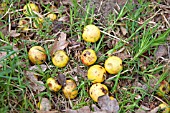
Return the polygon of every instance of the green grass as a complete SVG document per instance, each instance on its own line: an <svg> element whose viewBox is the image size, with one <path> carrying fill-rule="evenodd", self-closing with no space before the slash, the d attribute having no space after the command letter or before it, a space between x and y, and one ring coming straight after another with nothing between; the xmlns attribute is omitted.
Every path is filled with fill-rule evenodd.
<svg viewBox="0 0 170 113"><path fill-rule="evenodd" d="M111 14L107 16L105 25L96 19L100 17L95 14L94 7L90 8L90 1L83 9L83 1L79 3L73 0L73 6L70 6L68 13L70 17L69 22L63 22L64 28L58 30L67 33L67 39L76 39L77 42L82 42L86 48L93 48L96 52L101 54L95 64L99 64L103 66L104 62L110 55L124 47L126 52L127 50L131 57L124 60L123 63L124 68L121 72L108 80L107 82L111 82L113 84L108 85L111 96L112 95L116 98L119 103L120 108L119 113L134 112L144 103L158 102L155 97L160 83L169 76L169 70L166 70L167 62L160 62L155 57L155 53L159 45L166 43L166 39L170 32L170 27L163 31L159 30L163 23L159 22L155 25L148 23L160 12L153 7L150 2L144 2L143 0L139 0L140 4L136 6L130 2L127 2L117 14ZM72 107L72 109L78 109L84 106L90 106L94 103L89 96L88 91L92 83L80 73L72 71L77 67L84 71L87 71L89 67L83 65L80 60L76 59L74 55L79 53L75 52L70 54L70 64L63 68L54 67L51 60L49 46L54 41L48 41L56 37L51 28L53 24L50 20L45 18L42 27L37 30L31 25L29 32L23 33L21 37L12 38L8 35L5 36L0 30L0 53L5 52L6 54L0 60L0 112L34 112L37 107L38 100L45 97L49 99L53 105L53 109L64 110L68 105ZM34 92L29 83L26 73L32 65L28 59L28 51L30 47L35 45L39 45L45 48L48 57L46 63L47 66L51 66L53 67L48 67L46 71L38 70L40 71L32 71L37 72L40 76L37 78L45 83L49 77L57 77L57 72L66 73L66 77L75 80L78 86L79 96L74 100L69 101L64 98L61 90L57 93L50 92L47 88L44 92ZM95 43L88 43L82 40L82 35L83 27L89 24L93 24L98 25L102 33L99 41ZM8 15L2 19L3 15L0 15L0 20L3 24L0 29L10 26L10 22L17 22L21 19L25 18L22 11L14 12L15 10L21 8L25 5L21 3L21 6L8 7L5 11L5 13L9 7L9 12L13 12L9 15L13 18L10 20ZM125 36L121 35L116 37L111 33L122 26L126 28L128 32ZM138 82L153 90L151 93L138 86L133 86L134 81ZM116 45L114 45L111 49L107 47L107 41L117 40L115 38L119 39ZM43 14L50 11L50 4L46 5L40 2L40 6L44 8ZM157 81L155 86L151 88L149 81L156 79L156 74L160 75L160 77ZM61 5L59 8L58 18L66 15L61 8L65 7ZM160 99L169 105L169 99L168 95ZM31 16L31 21L36 21L37 15ZM34 33L35 37L30 39L29 35L30 32ZM4 0L8 4L14 3L17 1L12 1ZM143 20L143 24L139 24L139 18ZM12 48L17 45L18 51ZM150 62L145 66L145 60ZM17 32L21 32L20 31L17 27ZM140 95L139 99L135 98ZM68 52L68 48L64 49ZM144 62L140 60L144 58ZM152 60L150 56L154 57ZM56 106L56 99L58 99ZM159 100L158 104L162 102ZM78 52L82 52L78 50Z"/></svg>

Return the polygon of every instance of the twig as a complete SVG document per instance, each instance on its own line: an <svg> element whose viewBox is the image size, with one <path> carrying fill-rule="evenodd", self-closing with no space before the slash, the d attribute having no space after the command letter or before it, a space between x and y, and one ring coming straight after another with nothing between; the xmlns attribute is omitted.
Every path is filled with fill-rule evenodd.
<svg viewBox="0 0 170 113"><path fill-rule="evenodd" d="M0 19L0 20L4 18L9 12L11 7L12 7L13 3L9 6L9 7L7 11Z"/></svg>
<svg viewBox="0 0 170 113"><path fill-rule="evenodd" d="M131 71L135 68L133 67L132 69L128 70L126 70L120 73L120 74L124 74L126 72ZM107 79L106 81L109 81L118 76L118 74L114 76Z"/></svg>
<svg viewBox="0 0 170 113"><path fill-rule="evenodd" d="M163 100L156 96L152 95L150 96L152 96L163 103L167 104L166 103L166 102L163 101Z"/></svg>
<svg viewBox="0 0 170 113"><path fill-rule="evenodd" d="M128 44L130 43L126 41L117 37L110 34L106 32L101 30L102 33L107 35L118 40L120 40Z"/></svg>
<svg viewBox="0 0 170 113"><path fill-rule="evenodd" d="M163 17L168 26L169 28L170 26L170 24L162 12L161 14Z"/></svg>

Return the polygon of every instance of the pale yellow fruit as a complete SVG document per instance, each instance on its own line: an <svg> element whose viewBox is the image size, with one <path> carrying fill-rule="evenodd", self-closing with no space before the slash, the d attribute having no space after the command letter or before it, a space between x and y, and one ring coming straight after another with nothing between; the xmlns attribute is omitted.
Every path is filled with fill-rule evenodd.
<svg viewBox="0 0 170 113"><path fill-rule="evenodd" d="M110 57L106 60L104 65L107 72L111 74L116 74L122 70L123 69L122 62L122 61L119 57L115 56L112 56Z"/></svg>
<svg viewBox="0 0 170 113"><path fill-rule="evenodd" d="M52 58L52 60L53 64L59 68L65 67L68 63L69 59L69 58L66 53L66 52L62 50L58 50L58 52L57 50Z"/></svg>
<svg viewBox="0 0 170 113"><path fill-rule="evenodd" d="M28 56L30 60L33 64L41 64L45 62L47 57L46 52L45 54L45 49L40 46L34 46L29 50L28 55Z"/></svg>
<svg viewBox="0 0 170 113"><path fill-rule="evenodd" d="M7 8L7 3L3 2L0 4L0 15L4 14L6 11L8 7Z"/></svg>
<svg viewBox="0 0 170 113"><path fill-rule="evenodd" d="M50 91L58 92L61 88L62 86L58 84L56 80L53 78L48 78L47 81L46 81Z"/></svg>
<svg viewBox="0 0 170 113"><path fill-rule="evenodd" d="M30 16L33 15L33 11L38 12L39 12L39 9L37 5L33 3L30 3L26 4L23 8L23 12L26 16Z"/></svg>
<svg viewBox="0 0 170 113"><path fill-rule="evenodd" d="M21 19L18 24L19 26L17 27L21 28L21 30L25 32L29 30L29 22L27 20Z"/></svg>
<svg viewBox="0 0 170 113"><path fill-rule="evenodd" d="M83 34L82 35L83 39L87 42L93 42L93 43L99 40L100 38L100 29L94 25L88 25L84 27Z"/></svg>
<svg viewBox="0 0 170 113"><path fill-rule="evenodd" d="M42 23L44 22L43 18L36 18L34 22L33 21L33 26L36 28L42 28Z"/></svg>
<svg viewBox="0 0 170 113"><path fill-rule="evenodd" d="M62 90L64 94L67 99L73 99L77 97L78 93L77 87L76 83L72 80L66 80L66 85Z"/></svg>
<svg viewBox="0 0 170 113"><path fill-rule="evenodd" d="M91 49L87 49L83 51L81 55L81 59L82 63L88 66L94 64L96 62L97 58L95 51Z"/></svg>
<svg viewBox="0 0 170 113"><path fill-rule="evenodd" d="M47 19L48 18L52 21L53 21L57 19L57 15L53 13L51 13L47 15Z"/></svg>
<svg viewBox="0 0 170 113"><path fill-rule="evenodd" d="M90 79L92 83L100 83L104 81L105 79L105 75L106 73L105 68L99 65L95 65L91 66L88 70L88 72L87 75L89 81Z"/></svg>
<svg viewBox="0 0 170 113"><path fill-rule="evenodd" d="M170 106L166 105L168 104L163 103L159 105L160 109L164 110L163 111L162 113L170 113Z"/></svg>
<svg viewBox="0 0 170 113"><path fill-rule="evenodd" d="M163 97L164 97L166 93L167 95L170 91L170 84L166 81L165 80L161 82L158 90L157 93L158 96Z"/></svg>
<svg viewBox="0 0 170 113"><path fill-rule="evenodd" d="M98 97L105 95L109 94L108 93L108 89L106 85L99 83L95 83L97 84L93 84L90 88L89 93L90 93L90 97L96 102L98 102Z"/></svg>

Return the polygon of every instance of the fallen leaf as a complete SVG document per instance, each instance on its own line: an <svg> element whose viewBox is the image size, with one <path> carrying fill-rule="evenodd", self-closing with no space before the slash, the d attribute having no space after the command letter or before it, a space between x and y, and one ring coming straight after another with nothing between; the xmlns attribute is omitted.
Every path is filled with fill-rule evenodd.
<svg viewBox="0 0 170 113"><path fill-rule="evenodd" d="M0 52L0 60L7 55L6 52L2 52L4 51Z"/></svg>
<svg viewBox="0 0 170 113"><path fill-rule="evenodd" d="M58 21L60 21L64 22L69 21L69 17L68 16L64 16L58 19Z"/></svg>
<svg viewBox="0 0 170 113"><path fill-rule="evenodd" d="M72 5L73 6L72 0L62 0L62 3L65 5ZM80 2L80 0L75 1L78 2Z"/></svg>
<svg viewBox="0 0 170 113"><path fill-rule="evenodd" d="M89 106L85 106L77 110L68 109L67 108L66 113L92 113L90 110Z"/></svg>
<svg viewBox="0 0 170 113"><path fill-rule="evenodd" d="M64 87L66 84L66 78L64 74L60 73L58 75L58 80L59 84L60 84Z"/></svg>
<svg viewBox="0 0 170 113"><path fill-rule="evenodd" d="M30 70L34 71L32 70L37 71L41 71L42 69L43 73L47 68L47 66L43 64L39 65L40 66L36 65L32 66L28 69ZM41 69L40 70L40 68L41 68Z"/></svg>
<svg viewBox="0 0 170 113"><path fill-rule="evenodd" d="M168 54L168 50L167 49L164 45L160 45L157 50L155 54L155 55L157 59Z"/></svg>
<svg viewBox="0 0 170 113"><path fill-rule="evenodd" d="M43 111L49 111L51 109L51 105L50 101L46 98L42 98L40 102L40 104L39 109Z"/></svg>
<svg viewBox="0 0 170 113"><path fill-rule="evenodd" d="M60 36L57 40L56 38L55 41L50 53L51 55L51 56L58 50L62 50L66 48L68 46L69 42L67 41L66 40L66 33L62 32L61 31Z"/></svg>
<svg viewBox="0 0 170 113"><path fill-rule="evenodd" d="M47 66L43 64L38 66L37 65L33 66L32 66L28 69L31 71L26 71L26 76L28 79L30 83L31 84L29 84L31 88L35 91L40 91L41 92L45 90L46 88L43 82L42 81L38 81L38 77L37 76L35 76L39 74L34 71L39 71L37 70L42 71L40 70L45 71L47 68Z"/></svg>
<svg viewBox="0 0 170 113"><path fill-rule="evenodd" d="M38 81L38 79L34 74L34 72L28 71L26 71L26 76L31 82Z"/></svg>
<svg viewBox="0 0 170 113"><path fill-rule="evenodd" d="M123 53L118 53L117 56L123 60L130 58L131 56L125 52L121 52Z"/></svg>
<svg viewBox="0 0 170 113"><path fill-rule="evenodd" d="M121 26L120 29L123 35L126 35L128 33L126 28L125 28Z"/></svg>
<svg viewBox="0 0 170 113"><path fill-rule="evenodd" d="M91 108L92 106L92 108L95 112L99 112L101 110L94 104L92 104Z"/></svg>
<svg viewBox="0 0 170 113"><path fill-rule="evenodd" d="M78 113L78 111L77 110L67 109L66 108L66 113Z"/></svg>
<svg viewBox="0 0 170 113"><path fill-rule="evenodd" d="M36 91L40 91L41 92L45 90L47 88L43 85L45 84L41 81L35 81L34 85L32 85L33 90Z"/></svg>
<svg viewBox="0 0 170 113"><path fill-rule="evenodd" d="M160 107L158 107L160 106L156 107L149 112L146 113L157 113L157 111L158 111Z"/></svg>
<svg viewBox="0 0 170 113"><path fill-rule="evenodd" d="M100 111L96 112L92 112L95 113L111 113L113 112L103 111Z"/></svg>
<svg viewBox="0 0 170 113"><path fill-rule="evenodd" d="M60 30L64 29L64 26L63 21L60 21L56 20L58 21L53 21L52 30L54 33L58 33Z"/></svg>
<svg viewBox="0 0 170 113"><path fill-rule="evenodd" d="M137 109L135 113L148 113L146 112L150 110L151 109L143 105L141 105L138 110Z"/></svg>
<svg viewBox="0 0 170 113"><path fill-rule="evenodd" d="M15 38L21 35L19 34L21 33L17 33L16 30L11 30L9 33L10 36L14 38Z"/></svg>
<svg viewBox="0 0 170 113"><path fill-rule="evenodd" d="M109 96L107 95L103 95L105 96L100 96L98 99L98 104L100 107L102 111L106 111L112 113L118 113L119 107L118 103L116 99L111 100Z"/></svg>
<svg viewBox="0 0 170 113"><path fill-rule="evenodd" d="M59 111L48 111L36 110L37 113L59 113Z"/></svg>

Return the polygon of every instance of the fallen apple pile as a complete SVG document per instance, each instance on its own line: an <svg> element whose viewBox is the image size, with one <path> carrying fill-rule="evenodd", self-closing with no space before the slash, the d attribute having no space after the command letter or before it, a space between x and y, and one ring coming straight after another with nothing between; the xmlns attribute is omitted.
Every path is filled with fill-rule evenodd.
<svg viewBox="0 0 170 113"><path fill-rule="evenodd" d="M83 64L87 66L90 66L87 73L87 77L93 84L90 88L89 93L90 97L96 102L98 102L98 97L109 94L109 90L105 84L102 84L102 82L106 79L107 73L107 72L111 74L116 74L120 72L123 68L122 64L122 60L118 57L114 56L111 56L107 59L106 60L104 64L104 67L95 63L97 60L97 56L94 50L92 49L85 49L82 53L80 58ZM54 78L51 77L47 79L46 83L48 87L49 90L53 92L58 92L61 88L64 95L67 99L73 99L77 97L78 93L77 85L76 85L75 81L71 80L72 79L66 80L66 85L62 87ZM45 62L47 58L47 56L44 48L40 46L34 46L29 50L28 54L30 61L34 64L41 64ZM84 29L83 34L82 36L85 41L89 42L93 42L93 43L99 40L100 38L100 32L99 28L94 25L86 25ZM61 68L65 67L68 63L69 61L69 57L64 50L58 50L51 56L52 58L52 62L56 67ZM110 99L112 100L115 98L111 96L110 95Z"/></svg>
<svg viewBox="0 0 170 113"><path fill-rule="evenodd" d="M81 62L86 66L90 66L87 72L87 78L92 84L88 92L89 92L90 97L95 101L93 102L98 102L98 98L101 96L105 95L109 95L109 90L105 84L103 84L103 83L107 77L107 74L117 74L121 71L123 70L122 60L119 57L115 56L110 56L105 60L104 65L104 66L97 64L95 64L97 60L97 56L95 51L90 48L86 48L82 53L80 57ZM77 97L78 93L78 89L75 81L71 79L67 79L66 81L66 85L64 86L60 85L55 78L50 77L46 80L46 84L47 84L49 90L53 92L58 92L61 88L65 98L69 99L73 99ZM46 51L43 47L39 46L34 46L32 47L31 47L28 53L29 60L30 60L32 64L37 64L39 65L47 61L47 55ZM94 43L100 40L101 34L100 30L97 26L93 25L88 25L83 28L82 38L87 42ZM64 50L56 50L51 57L52 61L52 62L56 67L61 68L66 67L69 62L70 58ZM24 6L24 10L23 12L25 16L34 15L34 13L39 12L39 7L32 3L30 3ZM165 93L169 92L170 87L168 86L170 85L165 82L160 86L159 91L157 93L161 98ZM27 31L29 28L28 22L25 20L20 20L19 22L19 26L21 27L23 31ZM44 21L43 18L37 18L36 22L32 25L36 28L40 27L41 23ZM57 18L56 14L52 13L50 13L46 16L52 21L56 20ZM112 100L115 98L112 96L110 96L110 99ZM164 107L163 104L162 107Z"/></svg>

